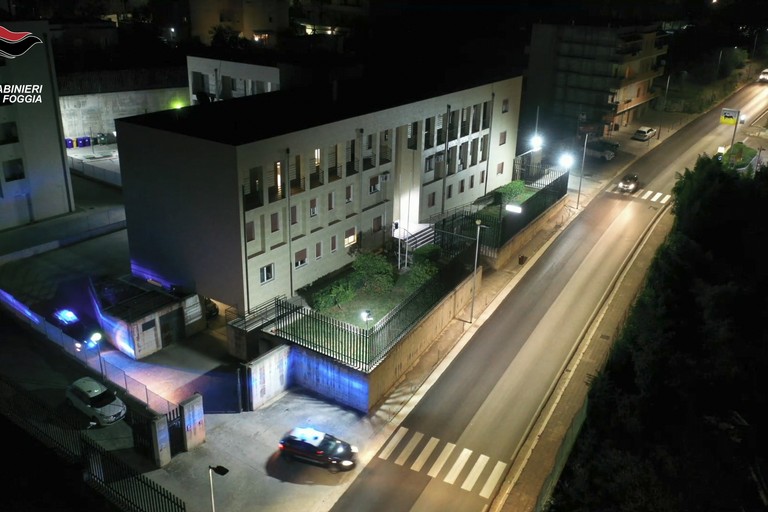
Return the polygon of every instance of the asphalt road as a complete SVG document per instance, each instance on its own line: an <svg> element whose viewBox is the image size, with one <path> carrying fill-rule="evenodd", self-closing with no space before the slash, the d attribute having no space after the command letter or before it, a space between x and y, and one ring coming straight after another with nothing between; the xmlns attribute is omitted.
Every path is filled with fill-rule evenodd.
<svg viewBox="0 0 768 512"><path fill-rule="evenodd" d="M558 378L616 277L630 259L638 242L668 201L678 173L693 168L700 153L714 154L718 145L729 145L740 127L720 125L718 107L666 139L653 151L638 158L625 170L641 175L641 189L632 194L621 194L616 188L618 177L606 186L551 244L494 312L478 328L394 432L331 510L338 511L485 511L500 482L499 477L512 462L553 383ZM765 88L747 87L728 99L728 106L758 113L766 106ZM652 144L631 140L627 144Z"/></svg>

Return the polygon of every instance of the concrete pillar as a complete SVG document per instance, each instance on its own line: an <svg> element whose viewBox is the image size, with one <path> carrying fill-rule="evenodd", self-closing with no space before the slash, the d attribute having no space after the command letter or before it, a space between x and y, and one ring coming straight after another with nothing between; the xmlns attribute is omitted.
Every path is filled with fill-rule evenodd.
<svg viewBox="0 0 768 512"><path fill-rule="evenodd" d="M184 429L184 447L186 451L191 451L205 442L206 433L205 426L205 420L202 395L197 393L181 403L180 407Z"/></svg>
<svg viewBox="0 0 768 512"><path fill-rule="evenodd" d="M165 415L158 415L152 420L151 424L152 444L154 459L158 469L166 466L172 459L167 419Z"/></svg>

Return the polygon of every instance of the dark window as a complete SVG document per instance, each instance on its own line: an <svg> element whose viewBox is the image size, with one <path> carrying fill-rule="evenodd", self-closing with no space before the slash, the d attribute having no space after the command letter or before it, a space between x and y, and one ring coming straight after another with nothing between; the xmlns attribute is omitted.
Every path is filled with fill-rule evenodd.
<svg viewBox="0 0 768 512"><path fill-rule="evenodd" d="M246 223L246 241L249 242L254 240L255 238L255 232L254 223L255 222L251 221Z"/></svg>
<svg viewBox="0 0 768 512"><path fill-rule="evenodd" d="M3 161L3 174L6 182L9 182L26 178L25 177L23 163L21 159L15 159L11 160Z"/></svg>

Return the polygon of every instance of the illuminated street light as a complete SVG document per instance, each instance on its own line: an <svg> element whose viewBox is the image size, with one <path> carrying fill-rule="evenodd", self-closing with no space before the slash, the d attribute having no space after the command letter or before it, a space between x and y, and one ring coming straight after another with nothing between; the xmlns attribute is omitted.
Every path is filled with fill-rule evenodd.
<svg viewBox="0 0 768 512"><path fill-rule="evenodd" d="M368 330L368 323L373 319L372 314L370 310L366 310L361 313L361 319L365 321L366 325L366 330Z"/></svg>
<svg viewBox="0 0 768 512"><path fill-rule="evenodd" d="M222 476L226 475L229 471L226 467L222 466L209 466L209 472L210 492L211 500L212 512L215 512L215 504L214 499L213 484L212 473L214 472L219 475Z"/></svg>

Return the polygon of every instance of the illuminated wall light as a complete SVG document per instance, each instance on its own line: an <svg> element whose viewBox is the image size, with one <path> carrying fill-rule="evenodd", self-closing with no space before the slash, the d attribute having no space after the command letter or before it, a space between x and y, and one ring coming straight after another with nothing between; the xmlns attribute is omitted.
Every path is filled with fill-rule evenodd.
<svg viewBox="0 0 768 512"><path fill-rule="evenodd" d="M522 213L522 207L518 205L508 204L505 206L505 210L509 212L516 213Z"/></svg>

